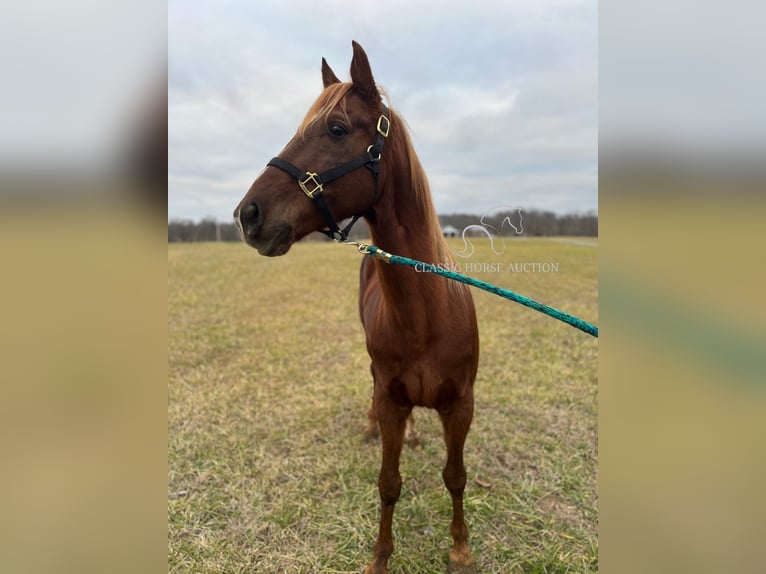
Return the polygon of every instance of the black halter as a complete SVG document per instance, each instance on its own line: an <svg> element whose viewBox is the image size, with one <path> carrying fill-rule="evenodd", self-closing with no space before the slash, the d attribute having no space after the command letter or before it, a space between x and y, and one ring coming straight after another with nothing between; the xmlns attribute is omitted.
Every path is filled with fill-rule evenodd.
<svg viewBox="0 0 766 574"><path fill-rule="evenodd" d="M377 123L373 144L368 147L365 153L341 165L319 174L312 172L304 172L293 164L278 157L272 158L266 165L279 168L297 180L302 191L311 199L322 213L329 229L320 230L320 232L337 241L346 241L351 228L363 215L354 215L351 222L342 229L338 225L331 212L323 196L323 185L341 177L363 166L369 168L373 175L375 184L374 199L377 199L381 156L385 141L388 136L390 128L390 120L388 116L388 109L383 103L383 109Z"/></svg>

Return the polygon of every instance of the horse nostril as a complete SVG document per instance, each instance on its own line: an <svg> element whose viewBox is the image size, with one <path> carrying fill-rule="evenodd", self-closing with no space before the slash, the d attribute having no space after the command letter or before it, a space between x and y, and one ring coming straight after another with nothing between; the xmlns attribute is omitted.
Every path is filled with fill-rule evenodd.
<svg viewBox="0 0 766 574"><path fill-rule="evenodd" d="M252 234L256 234L259 230L261 222L261 212L256 202L254 200L239 208L238 221L240 226L245 233Z"/></svg>

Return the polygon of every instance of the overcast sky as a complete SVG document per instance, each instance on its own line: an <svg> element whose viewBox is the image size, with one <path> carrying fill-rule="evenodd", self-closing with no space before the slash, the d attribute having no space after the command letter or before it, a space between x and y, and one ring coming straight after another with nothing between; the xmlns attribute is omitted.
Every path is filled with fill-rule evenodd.
<svg viewBox="0 0 766 574"><path fill-rule="evenodd" d="M348 80L352 38L366 49L377 83L388 91L391 105L407 119L414 145L428 174L438 213L481 213L499 205L567 212L597 210L598 83L597 8L596 1L443 1L391 2L280 0L170 0L168 5L169 93L169 218L199 218L210 216L229 222L232 211L267 162L282 149L322 88L320 66L323 55L341 80Z"/></svg>

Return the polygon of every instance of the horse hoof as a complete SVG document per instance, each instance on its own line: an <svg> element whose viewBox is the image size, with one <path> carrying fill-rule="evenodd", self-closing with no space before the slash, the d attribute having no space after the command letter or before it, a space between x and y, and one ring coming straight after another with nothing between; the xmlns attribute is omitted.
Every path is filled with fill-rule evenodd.
<svg viewBox="0 0 766 574"><path fill-rule="evenodd" d="M449 561L447 570L448 574L476 574L476 568L474 563L469 564L467 565L463 564L459 564L452 561Z"/></svg>
<svg viewBox="0 0 766 574"><path fill-rule="evenodd" d="M365 431L364 435L363 436L363 442L366 443L372 443L376 442L379 438L379 432L371 432Z"/></svg>
<svg viewBox="0 0 766 574"><path fill-rule="evenodd" d="M418 436L405 438L405 444L411 449L417 451L422 451L422 444Z"/></svg>
<svg viewBox="0 0 766 574"><path fill-rule="evenodd" d="M472 555L468 552L464 554L454 552L450 552L447 570L448 574L476 574L475 560Z"/></svg>

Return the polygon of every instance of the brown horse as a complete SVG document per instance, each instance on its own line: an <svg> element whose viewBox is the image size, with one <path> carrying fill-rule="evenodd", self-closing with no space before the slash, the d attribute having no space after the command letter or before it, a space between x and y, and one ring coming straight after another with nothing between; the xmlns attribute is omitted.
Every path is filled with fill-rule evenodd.
<svg viewBox="0 0 766 574"><path fill-rule="evenodd" d="M318 229L337 238L345 238L347 229L340 229L335 220L363 216L367 221L374 244L387 251L434 264L454 262L443 239L424 171L413 149L403 120L383 104L364 50L354 41L350 83L342 83L322 59L323 91L307 113L295 136L255 181L233 214L245 241L265 256L284 255L295 241ZM359 309L366 336L374 385L371 418L379 424L382 446L382 462L378 485L382 505L379 532L366 574L387 573L387 562L393 551L392 518L402 485L399 462L408 419L415 405L437 410L443 424L447 455L442 477L452 497L453 513L451 532L454 544L449 556L448 572L475 572L462 508L466 476L462 452L473 414L473 385L477 370L479 346L474 304L467 287L430 274L364 257L361 267Z"/></svg>

